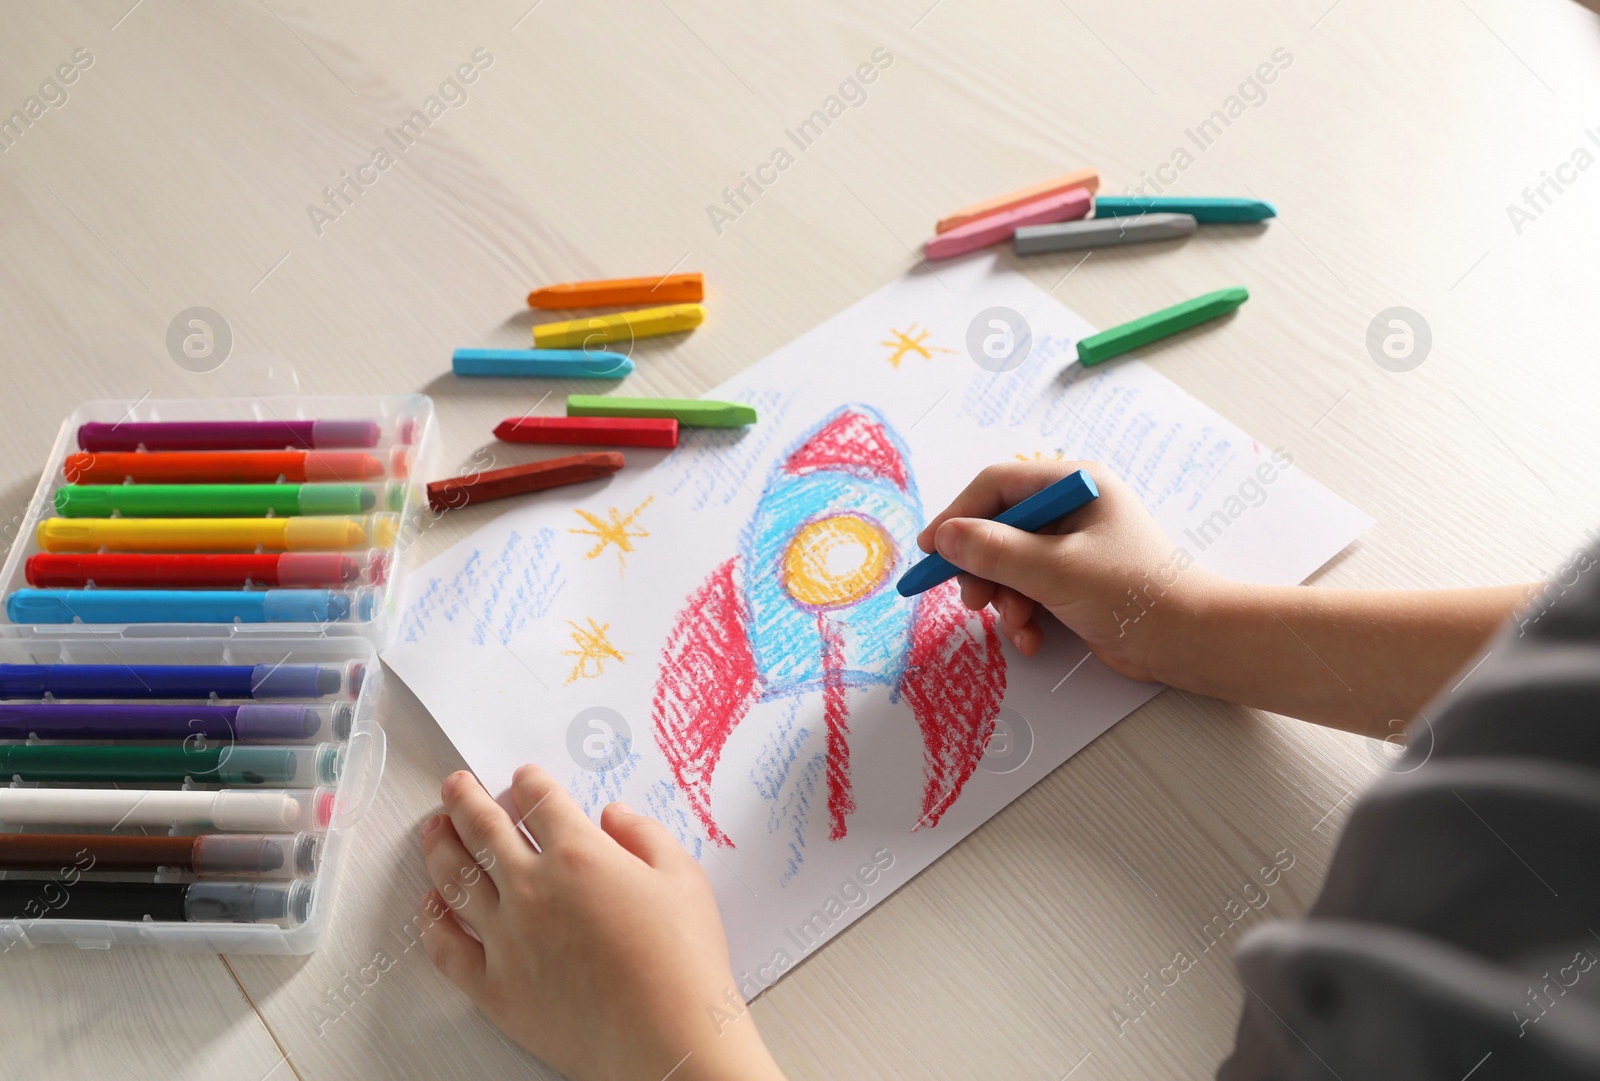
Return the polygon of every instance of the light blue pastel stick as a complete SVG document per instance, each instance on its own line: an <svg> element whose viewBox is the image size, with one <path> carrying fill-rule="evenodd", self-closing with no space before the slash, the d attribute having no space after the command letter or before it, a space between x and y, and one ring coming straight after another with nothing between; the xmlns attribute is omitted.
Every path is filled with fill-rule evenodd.
<svg viewBox="0 0 1600 1081"><path fill-rule="evenodd" d="M1229 197L1131 196L1101 196L1094 200L1094 216L1098 218L1131 216L1160 213L1190 214L1200 223L1255 223L1277 215L1273 204L1261 200Z"/></svg>
<svg viewBox="0 0 1600 1081"><path fill-rule="evenodd" d="M203 623L322 622L371 619L371 598L368 594L319 589L273 589L262 591L144 590L64 590L27 588L14 591L7 600L6 615L13 624L114 623Z"/></svg>
<svg viewBox="0 0 1600 1081"><path fill-rule="evenodd" d="M620 379L634 371L634 363L627 357L617 352L556 349L456 349L453 355L453 371L458 376Z"/></svg>

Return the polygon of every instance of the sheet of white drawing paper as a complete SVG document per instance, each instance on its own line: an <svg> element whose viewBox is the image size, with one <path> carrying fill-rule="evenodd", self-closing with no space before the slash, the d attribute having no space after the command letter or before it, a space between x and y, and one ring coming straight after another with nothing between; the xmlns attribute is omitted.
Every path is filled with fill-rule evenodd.
<svg viewBox="0 0 1600 1081"><path fill-rule="evenodd" d="M629 468L607 481L532 496L416 572L388 662L423 701L491 791L503 791L516 764L535 760L561 778L592 815L614 799L661 819L706 869L716 888L742 990L750 998L1161 688L1115 676L1058 626L1039 657L1024 660L994 634L991 618L957 608L951 582L913 604L896 596L892 584L915 557L913 534L986 464L1020 458L1100 459L1129 481L1186 557L1224 574L1270 583L1298 583L1352 541L1371 520L1142 363L1128 359L1086 371L1075 363L1074 341L1095 329L1024 279L981 258L896 280L708 393L756 405L761 421L747 430L688 430L675 452L627 450ZM971 359L967 337L1005 353L1000 307L1022 315L1032 333L1027 359L1012 371L988 372Z"/></svg>

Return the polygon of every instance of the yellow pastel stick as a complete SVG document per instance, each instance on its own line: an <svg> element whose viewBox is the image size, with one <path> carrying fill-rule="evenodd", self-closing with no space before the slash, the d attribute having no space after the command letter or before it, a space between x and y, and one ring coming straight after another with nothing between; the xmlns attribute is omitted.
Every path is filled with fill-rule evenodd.
<svg viewBox="0 0 1600 1081"><path fill-rule="evenodd" d="M533 343L536 348L584 348L615 342L690 330L704 322L705 312L704 306L695 302L633 310L609 315L542 324L533 326Z"/></svg>
<svg viewBox="0 0 1600 1081"><path fill-rule="evenodd" d="M384 515L365 520L339 517L293 517L245 519L206 519L52 518L39 522L37 537L40 548L47 552L94 552L102 549L131 552L250 552L254 551L345 550L369 545L386 546L393 541L394 523Z"/></svg>

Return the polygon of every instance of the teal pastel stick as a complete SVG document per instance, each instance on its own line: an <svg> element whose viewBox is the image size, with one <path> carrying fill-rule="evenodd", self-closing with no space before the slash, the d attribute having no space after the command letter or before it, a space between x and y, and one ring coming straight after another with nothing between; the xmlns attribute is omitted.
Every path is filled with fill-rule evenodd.
<svg viewBox="0 0 1600 1081"><path fill-rule="evenodd" d="M1131 216L1155 213L1176 213L1192 215L1199 223L1246 223L1257 222L1277 216L1273 204L1260 200L1228 197L1124 196L1101 196L1094 200L1094 216L1098 218Z"/></svg>
<svg viewBox="0 0 1600 1081"><path fill-rule="evenodd" d="M453 355L453 372L459 376L621 379L634 371L634 363L627 357L617 352L558 349L456 349Z"/></svg>

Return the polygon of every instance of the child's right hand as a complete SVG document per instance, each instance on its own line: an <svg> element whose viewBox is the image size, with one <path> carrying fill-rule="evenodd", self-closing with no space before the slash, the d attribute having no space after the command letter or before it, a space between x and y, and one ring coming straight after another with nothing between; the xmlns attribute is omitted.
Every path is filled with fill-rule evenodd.
<svg viewBox="0 0 1600 1081"><path fill-rule="evenodd" d="M1219 582L1163 534L1130 488L1098 462L1012 462L986 468L918 536L919 547L938 553L964 571L959 580L963 602L974 611L993 604L1005 634L1021 653L1032 656L1040 647L1043 635L1036 621L1036 603L1083 638L1092 651L1119 674L1145 681L1172 680L1168 672L1180 625L1200 607ZM1100 490L1100 498L1038 535L1002 525L988 519L1080 468L1087 470Z"/></svg>

